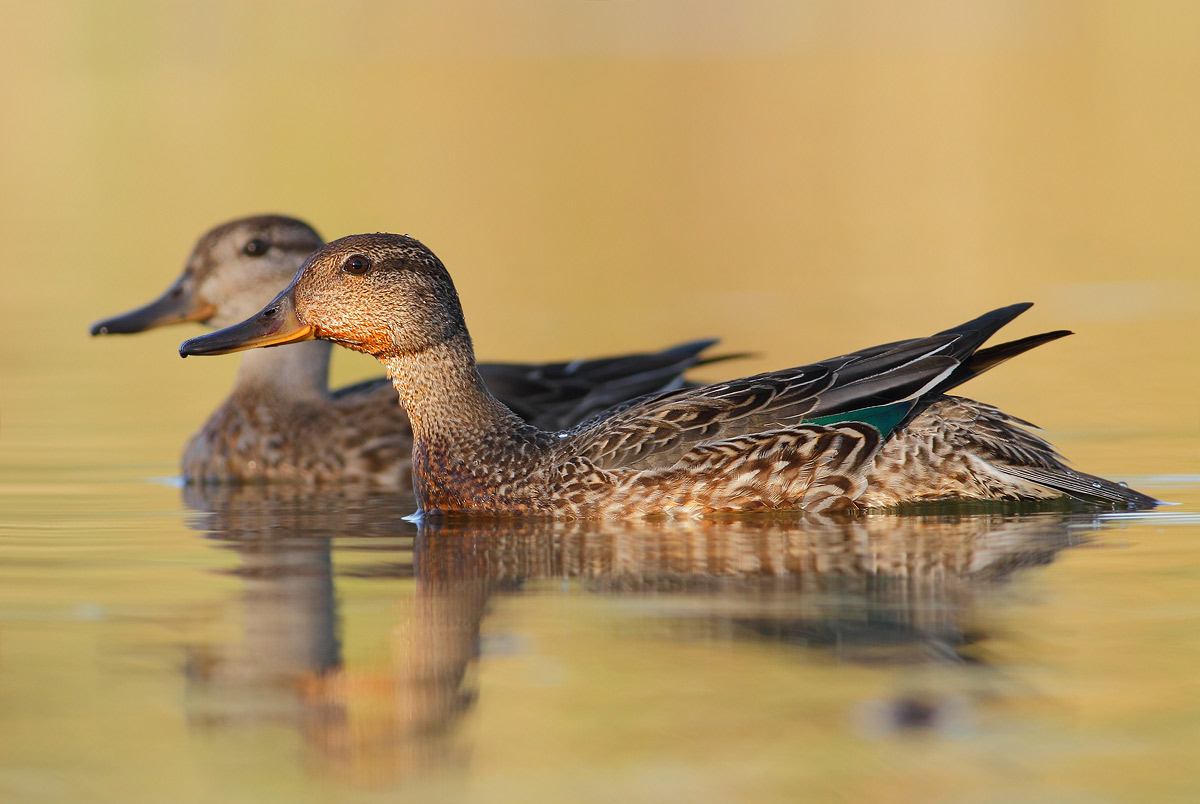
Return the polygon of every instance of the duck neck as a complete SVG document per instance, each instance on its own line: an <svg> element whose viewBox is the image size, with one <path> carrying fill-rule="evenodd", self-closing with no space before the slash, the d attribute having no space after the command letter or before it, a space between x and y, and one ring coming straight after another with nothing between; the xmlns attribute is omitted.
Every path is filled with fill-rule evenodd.
<svg viewBox="0 0 1200 804"><path fill-rule="evenodd" d="M528 426L492 395L478 372L469 335L462 331L448 339L420 351L379 355L411 421L415 442L435 443L452 451L475 449L484 433L499 439L516 437L518 431Z"/></svg>
<svg viewBox="0 0 1200 804"><path fill-rule="evenodd" d="M464 330L437 344L417 352L384 354L378 357L385 364L411 422L413 437L413 483L419 507L427 511L450 511L480 508L493 511L513 505L510 486L525 477L528 463L539 448L539 431L528 425L492 396L477 370L469 337Z"/></svg>
<svg viewBox="0 0 1200 804"><path fill-rule="evenodd" d="M243 354L235 380L235 392L253 393L272 392L284 399L304 399L328 394L329 363L332 344L322 341L311 341L263 349L248 350Z"/></svg>

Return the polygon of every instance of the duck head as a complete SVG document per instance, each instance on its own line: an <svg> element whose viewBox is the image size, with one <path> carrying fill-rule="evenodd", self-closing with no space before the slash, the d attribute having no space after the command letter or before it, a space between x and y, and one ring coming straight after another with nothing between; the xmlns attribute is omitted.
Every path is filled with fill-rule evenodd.
<svg viewBox="0 0 1200 804"><path fill-rule="evenodd" d="M135 333L158 327L192 321L202 322L216 328L225 327L244 319L260 308L294 277L303 260L322 244L320 236L305 222L289 217L269 215L238 219L216 227L200 238L186 262L184 271L160 297L146 305L117 316L96 322L90 329L91 335Z"/></svg>
<svg viewBox="0 0 1200 804"><path fill-rule="evenodd" d="M261 311L240 324L184 342L180 349L181 356L221 354L305 340L323 339L375 356L401 356L423 352L466 332L459 299L450 276L438 258L426 246L405 234L364 234L335 240L311 255L289 286Z"/></svg>

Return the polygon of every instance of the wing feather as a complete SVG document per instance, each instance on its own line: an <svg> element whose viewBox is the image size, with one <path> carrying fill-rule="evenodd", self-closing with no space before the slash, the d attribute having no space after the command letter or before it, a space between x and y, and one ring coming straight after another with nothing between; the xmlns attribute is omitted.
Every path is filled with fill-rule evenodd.
<svg viewBox="0 0 1200 804"><path fill-rule="evenodd" d="M910 400L914 404L924 395L945 390L958 370L991 335L1031 305L1019 304L995 310L966 323L928 337L905 340L870 348L813 364L643 399L607 416L590 420L563 439L558 448L563 454L579 455L603 470L624 467L643 469L669 467L691 450L708 442L790 427L805 420Z"/></svg>

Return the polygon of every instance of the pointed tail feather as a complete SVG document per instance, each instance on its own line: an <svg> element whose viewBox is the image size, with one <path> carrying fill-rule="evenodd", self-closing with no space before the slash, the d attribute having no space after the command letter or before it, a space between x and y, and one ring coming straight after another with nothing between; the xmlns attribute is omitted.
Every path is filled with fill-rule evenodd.
<svg viewBox="0 0 1200 804"><path fill-rule="evenodd" d="M998 331L1033 306L1032 301L1010 305L990 311L972 320L948 329L938 333L938 335L980 336L974 341L980 345Z"/></svg>
<svg viewBox="0 0 1200 804"><path fill-rule="evenodd" d="M822 392L809 417L825 417L853 410L907 401L915 412L923 407L922 400L931 400L983 370L1041 342L1039 336L979 351L981 346L1001 328L1031 307L1033 303L1019 303L991 311L971 320L928 337L896 342L885 350L877 347L826 361L820 364L836 372L837 380L834 386ZM983 354L976 364L976 354Z"/></svg>
<svg viewBox="0 0 1200 804"><path fill-rule="evenodd" d="M937 391L944 391L961 384L1010 359L1036 347L1072 334L1070 330L1058 330L1027 337L981 349L976 352L940 385Z"/></svg>

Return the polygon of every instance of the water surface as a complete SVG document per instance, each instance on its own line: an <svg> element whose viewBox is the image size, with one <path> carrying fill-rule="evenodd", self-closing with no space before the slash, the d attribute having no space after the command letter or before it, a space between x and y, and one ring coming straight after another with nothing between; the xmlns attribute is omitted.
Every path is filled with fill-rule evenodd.
<svg viewBox="0 0 1200 804"><path fill-rule="evenodd" d="M1197 792L1187 758L1195 744L1200 692L1191 669L1197 657L1198 516L1176 507L1147 515L947 505L919 513L843 518L793 516L650 523L410 523L411 500L346 491L331 495L259 487L207 491L134 480L23 489L27 504L60 510L53 522L28 509L4 524L5 559L0 594L0 710L5 724L0 784L12 800L370 800L389 791L456 800L574 799L651 801L669 792L707 800L787 798L800 789L862 799L1052 800L1068 789L1121 801L1152 789L1166 797ZM1171 490L1194 502L1193 483Z"/></svg>

